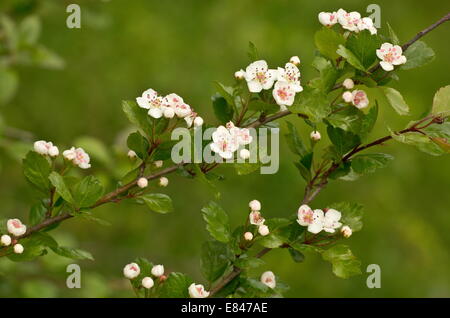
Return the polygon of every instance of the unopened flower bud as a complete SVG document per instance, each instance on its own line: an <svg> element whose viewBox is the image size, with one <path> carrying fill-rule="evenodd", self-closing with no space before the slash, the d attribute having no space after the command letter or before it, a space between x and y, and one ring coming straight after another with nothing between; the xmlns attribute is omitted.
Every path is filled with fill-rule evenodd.
<svg viewBox="0 0 450 318"><path fill-rule="evenodd" d="M290 59L290 63L295 64L293 65L298 65L300 64L300 60L298 56L292 56Z"/></svg>
<svg viewBox="0 0 450 318"><path fill-rule="evenodd" d="M192 283L189 287L188 289L190 297L193 298L204 298L208 297L210 293L206 291L205 292L204 286L200 284L196 285L195 283Z"/></svg>
<svg viewBox="0 0 450 318"><path fill-rule="evenodd" d="M194 123L193 121L195 127L199 127L203 125L204 122L202 117L198 116L196 118L195 116Z"/></svg>
<svg viewBox="0 0 450 318"><path fill-rule="evenodd" d="M341 228L341 232L342 234L345 238L349 238L352 234L352 229L348 226L344 226Z"/></svg>
<svg viewBox="0 0 450 318"><path fill-rule="evenodd" d="M148 180L146 178L142 177L138 179L137 183L138 187L142 188L146 188L148 185Z"/></svg>
<svg viewBox="0 0 450 318"><path fill-rule="evenodd" d="M52 157L55 157L59 155L59 150L57 146L51 146L48 151L48 155Z"/></svg>
<svg viewBox="0 0 450 318"><path fill-rule="evenodd" d="M250 156L250 151L247 149L241 149L239 154L240 156L240 158L244 159L244 160L249 158Z"/></svg>
<svg viewBox="0 0 450 318"><path fill-rule="evenodd" d="M310 135L310 138L314 141L319 141L321 139L321 135L319 131L312 131Z"/></svg>
<svg viewBox="0 0 450 318"><path fill-rule="evenodd" d="M157 168L161 168L163 166L163 162L162 160L158 160L154 162L154 166Z"/></svg>
<svg viewBox="0 0 450 318"><path fill-rule="evenodd" d="M263 224L259 226L258 231L261 236L265 236L269 234L270 232L268 226Z"/></svg>
<svg viewBox="0 0 450 318"><path fill-rule="evenodd" d="M129 150L127 154L127 156L131 159L137 158L135 157L138 155L136 155L135 151L131 150Z"/></svg>
<svg viewBox="0 0 450 318"><path fill-rule="evenodd" d="M133 279L140 275L140 268L138 264L134 263L129 263L131 264L128 264L124 267L123 272L124 276L129 279Z"/></svg>
<svg viewBox="0 0 450 318"><path fill-rule="evenodd" d="M46 155L48 152L47 146L47 142L43 140L39 140L39 141L34 142L34 150L38 153L44 155Z"/></svg>
<svg viewBox="0 0 450 318"><path fill-rule="evenodd" d="M9 219L7 222L7 226L8 232L12 234L17 237L22 235L26 233L26 231L27 227L18 219Z"/></svg>
<svg viewBox="0 0 450 318"><path fill-rule="evenodd" d="M260 211L261 209L261 203L257 200L253 200L249 202L249 206L252 211Z"/></svg>
<svg viewBox="0 0 450 318"><path fill-rule="evenodd" d="M348 78L344 80L342 84L344 88L348 89L352 89L354 86L354 81L352 79Z"/></svg>
<svg viewBox="0 0 450 318"><path fill-rule="evenodd" d="M349 91L347 91L343 93L342 97L345 102L348 103L352 102L353 98L353 96L351 92Z"/></svg>
<svg viewBox="0 0 450 318"><path fill-rule="evenodd" d="M10 236L5 234L6 235L2 235L0 240L2 245L4 246L8 246L10 245L12 240Z"/></svg>
<svg viewBox="0 0 450 318"><path fill-rule="evenodd" d="M161 177L159 180L159 186L164 187L166 187L167 186L169 182L168 178L164 177Z"/></svg>
<svg viewBox="0 0 450 318"><path fill-rule="evenodd" d="M169 118L169 119L174 117L175 116L175 112L173 108L167 107L169 108L165 108L163 114L165 118Z"/></svg>
<svg viewBox="0 0 450 318"><path fill-rule="evenodd" d="M152 278L150 277L144 277L142 280L142 286L147 289L149 289L153 287L154 286L154 282Z"/></svg>
<svg viewBox="0 0 450 318"><path fill-rule="evenodd" d="M162 282L164 282L167 278L167 276L165 275L163 275L159 277L159 281Z"/></svg>
<svg viewBox="0 0 450 318"><path fill-rule="evenodd" d="M245 73L242 69L240 70L235 72L234 75L236 79L240 79L239 80L244 78L245 77Z"/></svg>
<svg viewBox="0 0 450 318"><path fill-rule="evenodd" d="M151 271L152 275L157 276L155 277L159 277L163 275L164 273L164 266L162 265L156 265L152 267Z"/></svg>
<svg viewBox="0 0 450 318"><path fill-rule="evenodd" d="M15 244L13 248L14 249L14 253L18 254L22 254L24 250L24 247L20 244Z"/></svg>
<svg viewBox="0 0 450 318"><path fill-rule="evenodd" d="M251 241L253 238L253 234L250 232L245 232L244 235L244 239L248 241Z"/></svg>
<svg viewBox="0 0 450 318"><path fill-rule="evenodd" d="M274 288L276 287L276 281L274 273L271 271L265 271L261 276L260 281L267 286L273 289Z"/></svg>

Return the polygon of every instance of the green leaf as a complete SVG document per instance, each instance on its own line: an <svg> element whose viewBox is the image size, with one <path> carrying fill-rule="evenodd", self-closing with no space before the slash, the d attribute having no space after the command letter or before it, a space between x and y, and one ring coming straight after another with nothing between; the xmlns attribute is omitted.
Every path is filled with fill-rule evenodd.
<svg viewBox="0 0 450 318"><path fill-rule="evenodd" d="M335 128L331 126L327 126L327 132L331 142L332 142L336 151L339 156L342 156L355 147L360 144L360 138L356 135L350 132L345 131L340 128Z"/></svg>
<svg viewBox="0 0 450 318"><path fill-rule="evenodd" d="M204 243L202 247L201 266L201 271L203 275L210 283L214 282L223 275L226 270L230 266L234 256L228 245L221 242L215 241L210 241Z"/></svg>
<svg viewBox="0 0 450 318"><path fill-rule="evenodd" d="M23 161L23 165L24 173L25 177L35 186L40 190L46 194L50 189L50 183L48 179L51 171L51 167L49 162L47 158L33 151L27 153L26 157Z"/></svg>
<svg viewBox="0 0 450 318"><path fill-rule="evenodd" d="M390 104L399 115L409 115L409 107L404 100L401 94L396 90L390 87L380 87L380 89L387 99Z"/></svg>
<svg viewBox="0 0 450 318"><path fill-rule="evenodd" d="M246 163L235 163L234 166L235 169L237 174L240 175L246 175L256 171L261 167L261 163L260 162L254 163L244 162Z"/></svg>
<svg viewBox="0 0 450 318"><path fill-rule="evenodd" d="M360 174L367 174L375 172L379 168L384 168L390 161L394 159L391 155L386 154L382 153L375 153L371 154L364 154L358 155L352 158L351 162L354 172Z"/></svg>
<svg viewBox="0 0 450 318"><path fill-rule="evenodd" d="M89 260L93 261L94 259L91 253L88 252L83 250L69 247L57 246L59 247L55 247L51 248L53 252L61 256L69 258L76 260Z"/></svg>
<svg viewBox="0 0 450 318"><path fill-rule="evenodd" d="M450 116L450 85L446 85L448 86L443 87L438 90L434 96L432 109L431 113L434 114L446 117L446 116Z"/></svg>
<svg viewBox="0 0 450 318"><path fill-rule="evenodd" d="M231 235L228 215L216 202L212 201L200 211L204 212L203 213L203 217L207 224L207 229L213 238L221 242L226 243L230 241Z"/></svg>
<svg viewBox="0 0 450 318"><path fill-rule="evenodd" d="M389 33L389 37L391 41L390 42L395 45L400 45L400 42L397 36L389 23L387 21L387 25Z"/></svg>
<svg viewBox="0 0 450 318"><path fill-rule="evenodd" d="M140 197L150 209L151 210L163 214L168 213L173 211L173 207L171 198L165 194L151 193L147 194L145 194L141 196Z"/></svg>
<svg viewBox="0 0 450 318"><path fill-rule="evenodd" d="M345 39L343 35L334 31L330 28L324 27L322 29L316 32L314 38L315 44L321 54L333 60L339 57L339 56L336 52L339 46L345 44Z"/></svg>
<svg viewBox="0 0 450 318"><path fill-rule="evenodd" d="M54 171L48 177L53 186L56 188L56 192L67 202L73 204L74 200L72 195L63 177L58 173Z"/></svg>
<svg viewBox="0 0 450 318"><path fill-rule="evenodd" d="M75 185L73 192L73 196L75 204L80 208L92 206L98 199L100 199L103 194L103 186L97 178L93 176L88 176L83 178L80 182Z"/></svg>
<svg viewBox="0 0 450 318"><path fill-rule="evenodd" d="M299 263L303 262L305 258L304 254L297 250L293 248L288 248L289 253L294 262Z"/></svg>
<svg viewBox="0 0 450 318"><path fill-rule="evenodd" d="M248 51L248 56L251 61L255 61L259 60L259 54L257 49L254 43L250 41L249 40Z"/></svg>
<svg viewBox="0 0 450 318"><path fill-rule="evenodd" d="M415 68L420 67L427 64L433 60L435 56L433 49L427 46L425 42L421 41L417 41L410 46L404 53L407 60L405 64L401 65L400 70L407 70Z"/></svg>
<svg viewBox="0 0 450 318"><path fill-rule="evenodd" d="M294 113L302 113L308 116L310 121L315 122L315 123L319 122L329 114L330 110L330 105L326 94L318 90L306 87L303 92L297 94L294 104L288 109Z"/></svg>
<svg viewBox="0 0 450 318"><path fill-rule="evenodd" d="M26 17L25 17L20 24L19 29L19 41L27 45L32 45L36 43L39 37L41 30L41 23L39 17L35 15L31 15Z"/></svg>
<svg viewBox="0 0 450 318"><path fill-rule="evenodd" d="M352 51L351 51L342 45L339 45L339 47L337 51L338 54L347 60L348 63L357 69L362 71L365 72L366 70L362 63L359 60Z"/></svg>
<svg viewBox="0 0 450 318"><path fill-rule="evenodd" d="M268 235L263 237L258 240L258 243L264 247L269 248L277 248L281 246L284 243L283 238L275 233L271 233ZM269 227L269 228L272 232L274 230Z"/></svg>
<svg viewBox="0 0 450 318"><path fill-rule="evenodd" d="M410 132L412 133L407 133L399 135L395 133L390 133L394 140L402 143L414 146L421 151L434 156L438 156L443 154L446 152L442 148L431 140L430 137L418 133Z"/></svg>
<svg viewBox="0 0 450 318"><path fill-rule="evenodd" d="M32 206L29 215L29 224L32 226L36 225L40 223L44 220L46 215L47 209L42 202L38 202Z"/></svg>
<svg viewBox="0 0 450 318"><path fill-rule="evenodd" d="M208 187L211 191L216 199L219 199L221 195L216 186L207 176L201 169L198 164L194 164L190 166L192 166L195 173L196 178L198 178L198 180L204 184L208 186Z"/></svg>
<svg viewBox="0 0 450 318"><path fill-rule="evenodd" d="M288 131L285 135L286 140L290 149L293 153L298 155L302 157L308 154L309 152L304 144L301 139L300 135L299 135L296 127L291 122L287 121L286 123L287 125Z"/></svg>
<svg viewBox="0 0 450 318"><path fill-rule="evenodd" d="M150 117L148 114L146 109L139 107L135 101L122 101L122 108L128 119L132 123L141 129L148 135L152 130L152 124L150 121Z"/></svg>
<svg viewBox="0 0 450 318"><path fill-rule="evenodd" d="M343 202L338 202L340 203L335 203L328 207L340 211L342 214L341 223L350 227L354 233L361 230L363 225L362 219L363 217L363 206L359 204L355 203Z"/></svg>
<svg viewBox="0 0 450 318"><path fill-rule="evenodd" d="M312 176L311 173L310 169L309 169L303 164L301 160L297 161L299 162L294 162L294 164L299 171L301 176L302 176L305 181L310 181Z"/></svg>
<svg viewBox="0 0 450 318"><path fill-rule="evenodd" d="M18 85L18 77L15 71L6 68L0 67L0 105L8 103L16 93Z"/></svg>
<svg viewBox="0 0 450 318"><path fill-rule="evenodd" d="M129 135L127 141L128 148L134 151L138 157L144 160L147 158L148 154L149 147L149 143L147 139L138 132L134 132Z"/></svg>
<svg viewBox="0 0 450 318"><path fill-rule="evenodd" d="M346 279L352 276L361 274L361 263L352 253L348 246L344 245L335 245L321 254L324 260L331 262L334 274L338 277Z"/></svg>
<svg viewBox="0 0 450 318"><path fill-rule="evenodd" d="M190 298L189 294L188 289L193 282L191 278L184 274L176 272L171 272L166 281L162 285L159 294L159 298Z"/></svg>
<svg viewBox="0 0 450 318"><path fill-rule="evenodd" d="M352 33L347 40L346 48L352 52L365 69L367 69L374 64L375 61L377 60L376 51L381 45L381 41L377 35L372 35L368 30L364 30L358 33Z"/></svg>
<svg viewBox="0 0 450 318"><path fill-rule="evenodd" d="M335 68L333 64L328 60L320 56L314 58L312 65L320 72L320 78L313 80L311 85L316 88L322 91L328 92L332 90L336 82L340 75L339 70Z"/></svg>
<svg viewBox="0 0 450 318"><path fill-rule="evenodd" d="M245 254L242 254L234 263L235 266L241 269L245 270L259 267L260 266L265 264L265 263L262 259L255 257L249 256Z"/></svg>
<svg viewBox="0 0 450 318"><path fill-rule="evenodd" d="M219 82L213 82L213 84L218 94L224 98L228 104L232 106L235 105L234 100L234 89L231 87L226 86ZM214 98L218 96L216 95L217 96L213 96L212 99L214 102Z"/></svg>
<svg viewBox="0 0 450 318"><path fill-rule="evenodd" d="M346 131L351 132L355 134L359 134L361 130L361 127L364 116L365 116L363 112L355 107L351 106L347 106L345 109L337 111L330 115L326 120L330 125L336 128L340 128Z"/></svg>
<svg viewBox="0 0 450 318"><path fill-rule="evenodd" d="M363 118L361 124L361 128L359 134L360 137L363 142L366 138L367 138L369 134L373 129L377 120L378 114L378 105L376 101L376 105L370 108L367 114Z"/></svg>
<svg viewBox="0 0 450 318"><path fill-rule="evenodd" d="M217 96L213 96L212 100L213 104L213 108L216 117L222 125L232 120L234 112L234 111L232 107L227 101L224 97Z"/></svg>

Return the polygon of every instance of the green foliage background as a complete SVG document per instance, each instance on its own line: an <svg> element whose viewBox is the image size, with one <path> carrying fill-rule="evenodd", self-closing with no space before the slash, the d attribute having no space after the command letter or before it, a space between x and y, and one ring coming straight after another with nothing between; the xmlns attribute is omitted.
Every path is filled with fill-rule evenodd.
<svg viewBox="0 0 450 318"><path fill-rule="evenodd" d="M133 99L150 86L164 93L177 92L208 121L214 122L210 96L214 92L211 83L214 79L231 84L234 71L248 65L247 44L252 40L272 67L283 65L293 55L300 55L302 78L307 81L313 77L314 32L321 27L316 18L319 12L341 8L363 12L371 1L218 0L204 1L187 0L179 1L136 0L132 1L78 1L82 10L82 29L68 29L65 25L67 1L1 0L0 11L18 19L30 13L40 14L43 24L41 42L64 58L66 69L58 71L19 67L20 87L14 99L0 109L4 125L32 132L36 139L51 140L61 148L69 146L82 136L93 136L112 149L123 149L125 132L129 126L120 105L122 99ZM331 265L315 255L307 255L304 263L293 263L286 250L278 250L265 256L266 264L254 272L256 278L265 270L272 270L292 287L285 296L300 297L450 297L449 211L450 167L447 157L432 157L405 145L389 143L382 149L396 158L387 168L353 182L333 181L312 205L318 208L339 201L357 201L365 206L364 228L347 242L363 263L363 270L370 263L380 264L382 271L381 289L368 289L365 282L367 274L344 280L335 277L331 271ZM208 238L200 210L213 196L203 183L172 175L166 192L174 199L174 212L166 215L151 213L140 207L125 203L106 205L96 210L96 215L110 222L111 226L101 226L81 220L69 220L54 232L61 243L91 251L96 260L79 262L82 268L82 289L70 290L65 287L66 265L74 261L54 255L29 263L13 263L5 259L0 259L0 295L4 297L112 297L133 295L127 281L122 278L122 267L140 255L165 265L166 269L188 273L198 282L202 282L199 266L201 243ZM233 226L241 224L247 215L247 202L258 198L263 204L262 212L269 217L287 216L296 211L302 198L304 184L292 162L292 156L282 139L280 169L277 175L237 176L231 168L220 168L227 180L217 185L222 195L221 205L228 211ZM380 102L380 119L372 135L373 139L388 134L387 126L398 130L430 109L433 96L437 89L448 84L450 45L447 41L450 25L444 25L423 39L436 53L435 61L419 69L400 72L400 81L392 85L402 93L412 110L412 116L400 118L386 103ZM390 23L402 43L449 11L450 6L441 1L426 1L409 1L377 1L381 7L382 33L387 34L386 22ZM25 220L32 200L18 160L11 155L12 148L1 139L0 201L2 218L17 216ZM93 170L106 181L110 162L93 159ZM308 131L300 121L296 122L306 139Z"/></svg>

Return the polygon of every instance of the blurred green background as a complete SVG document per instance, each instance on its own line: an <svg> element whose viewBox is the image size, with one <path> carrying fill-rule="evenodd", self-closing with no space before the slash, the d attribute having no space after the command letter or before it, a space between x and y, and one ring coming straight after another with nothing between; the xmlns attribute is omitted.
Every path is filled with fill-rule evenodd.
<svg viewBox="0 0 450 318"><path fill-rule="evenodd" d="M213 80L232 84L234 71L245 67L249 62L246 54L248 41L254 42L271 66L283 65L293 55L300 55L303 81L315 76L311 63L314 54L313 37L319 26L317 13L342 8L364 14L370 1L221 0L197 1L192 0L76 1L81 7L82 29L66 28L66 6L74 1L0 0L0 11L19 21L28 14L39 14L43 24L40 41L66 60L64 70L49 70L32 67L18 67L20 83L15 97L0 109L4 125L33 133L34 139L51 140L61 148L71 145L82 136L93 136L116 150L124 147L123 136L129 125L121 110L121 100L134 98L150 86L163 93L177 92L208 121L214 122L210 99ZM285 250L276 251L265 256L267 264L255 271L255 278L264 270L272 270L291 287L285 296L292 297L450 297L450 198L450 166L448 157L431 157L405 145L391 143L380 149L397 157L386 169L353 182L335 181L314 202L313 207L318 208L339 201L355 201L365 206L364 228L346 242L363 262L363 275L345 280L334 277L330 265L315 255L308 255L304 263L293 263ZM122 275L122 267L140 255L164 265L168 271L184 271L200 283L199 260L201 243L208 238L199 209L212 199L211 192L199 182L172 175L166 192L174 199L175 212L168 215L151 214L143 208L125 203L105 205L95 212L113 225L106 227L80 220L69 220L55 231L56 238L65 244L91 251L97 260L78 262L82 268L82 288L71 290L65 287L66 265L75 262L52 254L30 263L13 263L5 259L0 260L0 297L132 297L133 293ZM219 168L227 180L217 185L222 193L221 205L230 213L233 225L238 225L246 217L248 200L260 199L264 214L269 217L290 215L296 211L301 201L304 185L283 139L281 143L281 164L277 175L236 176L230 168ZM387 134L387 127L401 128L428 110L436 89L449 84L450 23L427 35L425 40L436 52L435 60L422 68L399 74L401 81L391 84L401 92L412 109L412 117L400 118L383 103L373 138ZM409 40L415 33L439 19L450 10L450 4L442 1L416 1L377 1L381 8L382 33L387 34L386 22L390 23L402 42ZM0 201L2 218L17 216L25 220L33 199L22 174L20 161L3 148L1 154ZM381 289L367 289L365 268L372 263L381 265ZM92 172L105 175L109 172L103 163L94 160ZM308 130L302 122L294 120L306 138Z"/></svg>

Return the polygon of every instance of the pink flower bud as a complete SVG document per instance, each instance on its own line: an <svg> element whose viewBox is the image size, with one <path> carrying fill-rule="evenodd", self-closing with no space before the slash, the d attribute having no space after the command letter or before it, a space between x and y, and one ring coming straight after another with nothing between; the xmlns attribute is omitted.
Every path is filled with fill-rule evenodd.
<svg viewBox="0 0 450 318"><path fill-rule="evenodd" d="M148 180L146 178L142 177L138 179L137 183L138 187L142 188L146 188L148 185Z"/></svg>

